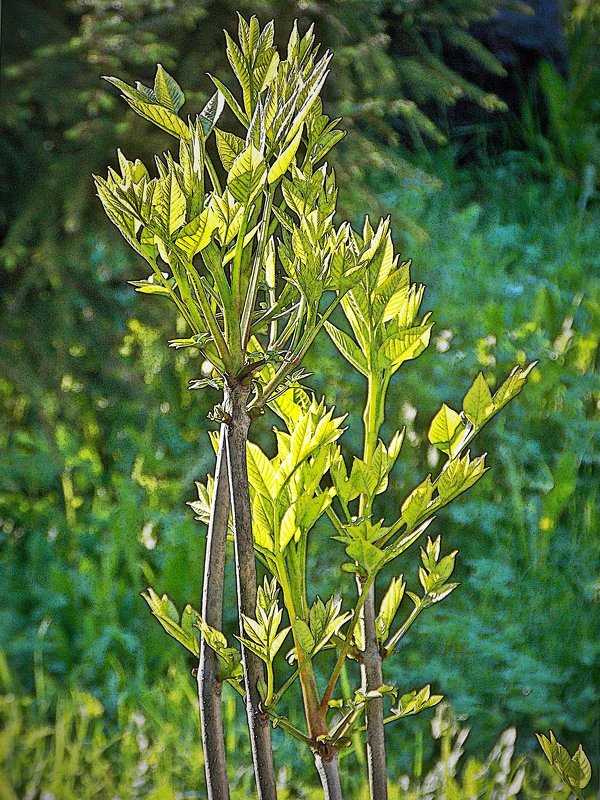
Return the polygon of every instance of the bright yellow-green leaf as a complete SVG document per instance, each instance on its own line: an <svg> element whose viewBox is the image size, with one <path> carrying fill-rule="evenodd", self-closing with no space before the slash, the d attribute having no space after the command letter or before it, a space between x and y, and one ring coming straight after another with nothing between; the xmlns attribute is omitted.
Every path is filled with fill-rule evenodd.
<svg viewBox="0 0 600 800"><path fill-rule="evenodd" d="M272 83L277 73L280 59L275 47L271 47L262 53L255 62L253 67L252 76L253 86L255 93L260 93Z"/></svg>
<svg viewBox="0 0 600 800"><path fill-rule="evenodd" d="M274 500L277 494L278 484L277 476L276 472L268 458L258 446L250 442L247 446L248 473L251 484L255 491L268 498Z"/></svg>
<svg viewBox="0 0 600 800"><path fill-rule="evenodd" d="M251 87L251 79L247 61L244 55L238 46L225 30L225 34L227 45L227 56L231 66L243 90L246 111L248 114L250 93Z"/></svg>
<svg viewBox="0 0 600 800"><path fill-rule="evenodd" d="M215 138L219 155L222 163L225 170L229 171L238 155L245 149L245 143L243 139L231 133L215 129Z"/></svg>
<svg viewBox="0 0 600 800"><path fill-rule="evenodd" d="M221 92L217 91L209 100L199 114L197 118L202 130L204 136L207 137L213 129L221 114L224 107L224 98Z"/></svg>
<svg viewBox="0 0 600 800"><path fill-rule="evenodd" d="M302 650L307 655L311 653L315 645L315 640L307 623L301 619L295 619L293 627L294 635Z"/></svg>
<svg viewBox="0 0 600 800"><path fill-rule="evenodd" d="M406 300L406 296L409 290L409 270L405 267L401 267L392 271L385 280L380 283L373 293L372 305L373 304L374 318L380 318L384 322L388 321L396 316L401 305Z"/></svg>
<svg viewBox="0 0 600 800"><path fill-rule="evenodd" d="M352 366L364 375L368 375L368 367L366 358L356 343L352 340L350 336L327 321L325 325L327 332L340 352Z"/></svg>
<svg viewBox="0 0 600 800"><path fill-rule="evenodd" d="M376 285L379 287L385 283L392 271L394 264L394 260L393 245L390 231L388 230L382 241L376 257L377 269Z"/></svg>
<svg viewBox="0 0 600 800"><path fill-rule="evenodd" d="M581 745L580 744L577 750L571 760L571 764L568 773L571 785L576 788L581 789L585 788L589 783L591 779L591 765Z"/></svg>
<svg viewBox="0 0 600 800"><path fill-rule="evenodd" d="M243 245L244 250L252 240L257 234L261 228L261 224L259 223L249 231L244 235ZM222 265L224 266L230 262L235 256L235 246L230 249L230 251L222 258Z"/></svg>
<svg viewBox="0 0 600 800"><path fill-rule="evenodd" d="M125 99L129 98L141 101L147 101L149 98L145 92L152 91L138 83L139 89L130 86L118 78L109 76L102 76L104 80L112 84L122 92Z"/></svg>
<svg viewBox="0 0 600 800"><path fill-rule="evenodd" d="M438 482L438 491L440 500L444 505L472 486L486 472L485 461L485 455L471 460L468 452L464 457L452 459L440 475Z"/></svg>
<svg viewBox="0 0 600 800"><path fill-rule="evenodd" d="M321 60L320 65L313 78L313 84L302 106L293 121L287 134L285 139L286 143L290 142L294 138L304 122L313 104L317 98L328 74L326 68L331 58L331 55L325 55Z"/></svg>
<svg viewBox="0 0 600 800"><path fill-rule="evenodd" d="M405 587L405 583L401 575L397 578L393 578L381 603L380 611L376 621L377 636L380 643L383 644L388 635L392 623L404 595Z"/></svg>
<svg viewBox="0 0 600 800"><path fill-rule="evenodd" d="M198 253L202 251L209 243L213 232L218 225L218 218L211 207L207 207L201 213L182 228L177 236L176 243L186 254L191 259Z"/></svg>
<svg viewBox="0 0 600 800"><path fill-rule="evenodd" d="M444 403L441 409L435 416L431 424L428 435L429 441L440 450L451 456L455 445L461 436L465 427L458 413Z"/></svg>
<svg viewBox="0 0 600 800"><path fill-rule="evenodd" d="M274 550L274 544L272 534L272 504L263 496L258 493L254 496L252 512L253 528L253 532L255 547L272 554Z"/></svg>
<svg viewBox="0 0 600 800"><path fill-rule="evenodd" d="M177 113L186 100L183 92L178 84L164 69L160 63L157 66L154 88L154 92L159 103L174 112Z"/></svg>
<svg viewBox="0 0 600 800"><path fill-rule="evenodd" d="M126 97L127 102L142 117L152 122L163 130L177 138L189 138L189 131L186 125L178 115L163 106L141 101Z"/></svg>
<svg viewBox="0 0 600 800"><path fill-rule="evenodd" d="M223 97L226 103L234 113L238 119L244 126L248 126L248 118L238 102L228 88L218 79L209 74L209 76Z"/></svg>
<svg viewBox="0 0 600 800"><path fill-rule="evenodd" d="M289 145L282 152L275 161L269 170L268 175L268 180L269 184L273 184L286 172L293 160L300 144L302 136L302 128L301 126L296 135Z"/></svg>
<svg viewBox="0 0 600 800"><path fill-rule="evenodd" d="M298 529L296 522L296 512L294 506L290 506L286 511L282 519L280 527L280 540L279 544L281 553L283 552L292 539L296 536Z"/></svg>
<svg viewBox="0 0 600 800"><path fill-rule="evenodd" d="M433 488L430 475L424 481L411 492L404 502L401 509L402 513L402 519L410 531L422 518L431 500L433 492Z"/></svg>
<svg viewBox="0 0 600 800"><path fill-rule="evenodd" d="M274 290L276 287L276 265L275 246L273 236L268 241L265 250L264 258L265 266L265 277L266 283L269 288Z"/></svg>
<svg viewBox="0 0 600 800"><path fill-rule="evenodd" d="M425 350L429 343L433 324L426 324L408 329L389 339L381 346L379 355L381 360L387 360L387 365L394 371L400 367L402 363L417 357Z"/></svg>
<svg viewBox="0 0 600 800"><path fill-rule="evenodd" d="M241 203L246 204L253 199L263 186L266 172L266 166L262 154L251 142L248 147L236 158L229 173L227 186L233 197Z"/></svg>
<svg viewBox="0 0 600 800"><path fill-rule="evenodd" d="M548 738L542 734L535 734L549 762L561 779L577 797L581 798L579 792L589 784L592 774L590 762L580 744L572 758L565 747L559 743L551 730Z"/></svg>
<svg viewBox="0 0 600 800"><path fill-rule="evenodd" d="M497 411L501 408L518 394L525 384L532 369L536 366L537 362L533 362L525 368L515 367L511 372L508 377L495 393L493 397L494 406Z"/></svg>
<svg viewBox="0 0 600 800"><path fill-rule="evenodd" d="M470 421L475 427L479 427L494 411L494 407L490 390L488 385L481 371L477 376L473 384L465 396L463 403L463 410Z"/></svg>
<svg viewBox="0 0 600 800"><path fill-rule="evenodd" d="M309 414L307 413L300 418L293 431L292 431L290 443L290 455L296 464L300 462L307 436L310 437L309 422Z"/></svg>
<svg viewBox="0 0 600 800"><path fill-rule="evenodd" d="M166 632L197 657L199 656L199 645L193 627L199 616L190 606L186 606L180 619L175 606L166 594L160 596L150 587L142 595L148 604L152 613Z"/></svg>
<svg viewBox="0 0 600 800"><path fill-rule="evenodd" d="M364 540L357 540L346 546L346 553L362 567L368 573L372 573L382 564L384 555L383 551L371 543Z"/></svg>
<svg viewBox="0 0 600 800"><path fill-rule="evenodd" d="M172 170L167 177L161 181L161 189L158 206L161 214L163 223L170 236L173 235L183 224L185 220L186 206L185 197L178 182L174 172Z"/></svg>

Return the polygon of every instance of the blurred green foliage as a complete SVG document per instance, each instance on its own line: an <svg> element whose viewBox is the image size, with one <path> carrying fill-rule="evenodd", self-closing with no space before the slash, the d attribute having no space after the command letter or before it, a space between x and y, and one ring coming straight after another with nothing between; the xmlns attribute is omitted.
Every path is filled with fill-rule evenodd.
<svg viewBox="0 0 600 800"><path fill-rule="evenodd" d="M506 146L518 146L527 150L539 163L540 170L550 176L560 169L572 180L577 181L580 187L579 203L583 208L591 198L596 196L600 163L600 103L598 89L600 82L600 5L594 0L569 0L563 4L564 23L568 46L568 74L563 75L550 63L543 59L533 66L529 83L518 72L515 78L521 85L518 109L496 117L494 124L480 127L479 135L480 143L487 139L490 148L491 132Z"/></svg>
<svg viewBox="0 0 600 800"><path fill-rule="evenodd" d="M36 671L35 692L25 695L11 673L4 655L0 652L0 796L5 800L20 800L25 797L54 797L66 800L119 797L123 800L199 800L204 797L202 751L196 746L200 732L194 711L195 687L177 669L170 669L153 692L145 691L131 703L122 703L116 723L108 729L102 719L105 709L94 695L79 688L57 695L56 689L41 668ZM465 745L470 729L461 726L453 713L444 703L431 721L431 732L435 745L435 756L425 770L422 758L422 736L417 737L413 762L407 772L395 777L390 787L390 800L448 799L467 800L475 795L487 799L520 797L524 800L567 800L567 793L543 758L528 759L515 753L516 729L507 729L484 758L465 757ZM252 780L245 731L236 718L236 700L232 690L227 690L223 708L227 725L226 744L231 775L235 777L232 800L244 800L252 795ZM281 767L278 777L279 796L284 800L301 797L307 800L317 800L323 793L310 782L312 776L305 763L289 750L289 740L276 731L274 737L274 750ZM368 789L360 772L343 771L344 791L361 798Z"/></svg>
<svg viewBox="0 0 600 800"><path fill-rule="evenodd" d="M591 200L584 211L556 152L506 153L493 164L459 168L452 148L411 156L398 148L388 118L404 114L409 137L441 139L428 85L455 85L437 63L440 38L492 7L486 2L394 3L405 60L390 58L386 4L354 0L344 3L240 2L57 2L11 4L5 9L0 164L1 285L0 374L0 643L12 666L3 669L0 793L10 797L60 785L74 797L105 796L167 798L202 785L191 667L148 618L139 591L158 582L179 605L198 601L204 532L184 503L212 466L213 454L203 427L214 397L186 391L188 379L199 377L200 364L186 352L166 350L176 320L126 286L125 279L144 277L102 217L89 177L114 156L117 141L129 141L133 153L149 153L167 145L166 140L126 115L99 75L150 76L159 60L190 88L190 105L198 109L210 87L197 71L206 65L221 29L235 24L234 9L275 17L282 37L296 15L316 20L320 38L337 51L328 102L353 128L337 165L345 212L358 224L368 206L403 222L401 256L414 258L414 277L429 284L426 301L436 312L436 347L445 357L422 356L419 371L406 370L394 389L390 427L407 424L409 443L394 481L402 498L430 453L424 433L442 400L458 400L481 368L492 383L515 363L539 357L537 377L501 422L485 433L479 447L497 452L493 479L485 478L463 503L435 522L449 546L460 548L461 589L410 634L397 657L398 680L409 686L430 681L474 727L468 745L481 761L507 725L518 727L520 749L534 748L533 731L552 728L567 746L582 740L591 758L599 719L600 623L599 451L600 211ZM312 386L350 415L351 437L361 385L351 382L325 337L311 354ZM430 769L438 753L417 723L394 731L389 745L399 754L393 777ZM594 122L600 77L596 66L588 75L584 101L567 86L569 103L580 103L579 119ZM247 781L245 731L231 722L228 742L243 793ZM292 744L276 737L278 763L303 764ZM572 46L587 60L586 26L572 32ZM327 553L313 559L328 594ZM264 436L272 419L259 422L254 436ZM453 102L448 89L435 102ZM434 24L436 36L422 36Z"/></svg>

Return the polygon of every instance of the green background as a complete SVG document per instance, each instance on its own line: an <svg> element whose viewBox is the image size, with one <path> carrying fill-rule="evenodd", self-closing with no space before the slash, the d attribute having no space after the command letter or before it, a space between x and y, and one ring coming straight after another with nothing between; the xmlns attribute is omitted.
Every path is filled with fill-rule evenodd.
<svg viewBox="0 0 600 800"><path fill-rule="evenodd" d="M8 2L3 13L0 167L0 310L0 798L202 798L202 766L191 664L152 620L139 594L148 584L182 604L198 604L205 531L185 504L213 464L206 417L218 395L186 390L199 371L198 359L166 347L180 325L161 304L135 294L125 281L147 274L101 213L90 176L116 161L116 146L147 161L171 143L128 110L100 75L149 82L159 60L186 89L188 114L200 109L210 89L205 73L226 74L222 28L235 31L235 11L274 19L282 43L295 17L316 23L317 36L336 53L325 99L329 113L341 115L350 133L332 156L340 185L340 209L353 223L390 213L398 252L413 259L413 280L428 284L424 305L436 321L434 342L416 364L403 367L389 393L387 432L406 424L409 436L380 512L393 516L406 492L428 472L427 427L443 400L456 407L480 368L494 385L518 362L541 361L526 389L477 441L476 452L488 451L492 472L434 524L448 548L458 548L459 591L427 613L407 638L390 671L406 691L429 682L448 698L460 725L471 727L466 756L457 767L456 797L470 797L469 782L504 729L516 726L518 754L536 750L534 732L551 729L571 750L582 741L597 773L600 744L600 562L599 475L600 208L591 177L598 158L600 11L595 3L573 2L564 9L571 64L567 80L545 65L525 80L518 108L509 109L444 66L448 43L459 43L493 76L499 67L472 42L458 39L466 23L495 8L486 2L209 2L126 0L119 2ZM416 791L420 775L448 759L452 726L441 743L430 737L430 714L389 730L391 781L397 796ZM359 448L362 379L345 367L324 335L308 357L309 385L350 416L345 442L351 451ZM276 731L276 757L287 797L309 796L315 783L309 756ZM227 743L239 798L249 796L251 780L243 714L226 695ZM343 554L324 529L313 541L314 592L326 597L338 588L335 568ZM359 751L343 760L349 797L362 797L363 757ZM521 796L537 797L551 777L533 757ZM448 106L470 98L473 125L447 128ZM272 417L258 422L252 435L268 449ZM234 632L234 594L230 575L227 629ZM414 583L416 570L410 557L400 566ZM392 12L398 21L393 43L386 26Z"/></svg>

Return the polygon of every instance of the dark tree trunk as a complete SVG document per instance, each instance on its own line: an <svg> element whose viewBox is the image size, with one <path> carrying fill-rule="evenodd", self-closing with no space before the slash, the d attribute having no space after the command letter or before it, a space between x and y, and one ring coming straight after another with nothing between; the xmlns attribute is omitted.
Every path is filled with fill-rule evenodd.
<svg viewBox="0 0 600 800"><path fill-rule="evenodd" d="M231 505L233 515L238 606L240 614L240 632L243 636L242 614L255 619L257 583L247 465L246 450L250 420L246 407L248 388L238 385L225 387L225 411L229 417L227 427L227 452ZM276 786L271 741L271 733L268 715L261 711L258 684L265 679L262 660L242 646L242 659L246 692L246 705L253 759L259 800L276 800Z"/></svg>
<svg viewBox="0 0 600 800"><path fill-rule="evenodd" d="M388 795L387 784L387 772L384 727L384 710L383 697L367 700L366 713L367 737L367 755L371 800L387 800ZM364 615L364 643L363 662L361 666L362 687L365 692L379 689L384 683L383 678L382 659L377 639L376 628L375 589L373 584L368 592L363 609Z"/></svg>
<svg viewBox="0 0 600 800"><path fill-rule="evenodd" d="M325 800L342 800L342 794L340 780L338 758L337 751L334 751L330 758L326 758L315 752L315 764L320 778L324 793Z"/></svg>

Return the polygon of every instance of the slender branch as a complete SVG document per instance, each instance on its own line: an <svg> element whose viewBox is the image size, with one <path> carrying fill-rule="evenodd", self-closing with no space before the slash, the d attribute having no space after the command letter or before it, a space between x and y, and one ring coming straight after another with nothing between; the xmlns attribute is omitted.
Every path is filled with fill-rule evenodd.
<svg viewBox="0 0 600 800"><path fill-rule="evenodd" d="M297 594L300 607L306 611L306 588L304 584L304 575L306 567L305 553L302 567L296 564L291 571L297 585L293 588L287 574L287 565L280 555L280 581L284 597L284 601L292 626L292 632L298 658L298 669L305 715L309 735L312 739L312 746L316 767L322 784L325 800L342 800L337 749L329 738L326 716L321 709L317 684L311 657L304 652L299 640L294 622L298 619L294 597Z"/></svg>
<svg viewBox="0 0 600 800"><path fill-rule="evenodd" d="M284 695L312 658L312 656L306 658L301 665L297 667L290 677L289 677L278 691L274 695L271 707L277 705Z"/></svg>
<svg viewBox="0 0 600 800"><path fill-rule="evenodd" d="M221 184L216 171L215 167L209 154L205 151L205 162L207 169L209 175L214 189L219 195L222 195L222 189Z"/></svg>
<svg viewBox="0 0 600 800"><path fill-rule="evenodd" d="M384 698L380 696L368 700L365 707L365 714L367 730L367 759L371 800L387 800L387 773L384 722ZM362 617L364 648L361 666L362 688L365 693L375 691L383 685L383 661L379 647L376 625L375 579L368 587L362 613ZM367 399L364 415L364 452L363 459L367 466L371 465L384 415L384 403L387 386L389 382L385 373L371 372L368 377ZM372 499L362 495L359 502L359 516L370 514Z"/></svg>
<svg viewBox="0 0 600 800"><path fill-rule="evenodd" d="M284 683L281 688L281 689L275 692L271 706L273 709L279 702L294 682L299 675L301 668L296 668L294 671Z"/></svg>
<svg viewBox="0 0 600 800"><path fill-rule="evenodd" d="M360 769L364 770L366 766L365 744L361 735L355 730L352 735L353 748L344 749L340 754L340 760L348 755L353 750ZM346 700L351 698L353 694L348 674L348 665L344 664L340 677L341 683L341 687L343 696Z"/></svg>
<svg viewBox="0 0 600 800"><path fill-rule="evenodd" d="M298 309L299 304L297 303L285 308L282 306L278 307L277 304L264 313L256 317L252 321L251 333L253 328L257 329L263 327L267 324L292 315L294 311ZM271 342L270 342L266 349L268 351L273 349Z"/></svg>
<svg viewBox="0 0 600 800"><path fill-rule="evenodd" d="M267 350L271 350L273 347L277 339L278 327L278 317L274 316L271 320L269 326L269 333ZM273 308L277 305L276 288L276 277L273 286L268 288L269 307Z"/></svg>
<svg viewBox="0 0 600 800"><path fill-rule="evenodd" d="M303 317L306 315L306 322L304 327L310 331L311 316L310 315L310 307L304 296L301 296L299 307L298 316L299 323L301 323ZM293 352L298 346L301 341L301 337L303 332L300 324L297 324L292 330L293 335L290 350ZM311 319L314 319L316 313L315 309Z"/></svg>
<svg viewBox="0 0 600 800"><path fill-rule="evenodd" d="M275 339L269 341L267 348L268 351L280 350L284 348L290 337L295 331L301 327L304 314L304 303L301 301L291 308L289 317L283 330Z"/></svg>
<svg viewBox="0 0 600 800"><path fill-rule="evenodd" d="M197 333L202 332L205 328L202 318L198 310L198 304L194 301L188 277L187 270L182 272L176 258L170 259L170 264L175 280L180 292L183 303L186 307L193 322L193 328Z"/></svg>
<svg viewBox="0 0 600 800"><path fill-rule="evenodd" d="M231 361L231 354L220 327L212 310L204 289L200 281L196 281L194 284L198 301L207 326L212 336L220 356L225 365L229 365Z"/></svg>
<svg viewBox="0 0 600 800"><path fill-rule="evenodd" d="M267 189L267 196L263 211L259 240L255 254L248 289L246 295L242 317L240 326L242 334L242 346L245 348L250 337L250 332L252 321L252 315L255 305L261 264L267 240L267 236L273 200L273 189Z"/></svg>
<svg viewBox="0 0 600 800"><path fill-rule="evenodd" d="M342 522L337 514L334 509L329 505L325 510L326 514L334 527L337 533L341 535L345 535L345 530ZM323 493L320 490L318 493L319 494Z"/></svg>
<svg viewBox="0 0 600 800"><path fill-rule="evenodd" d="M298 670L305 714L309 735L314 738L327 733L326 723L320 712L320 707L316 680L310 657L305 652L298 637L297 624L299 617L296 609L295 594L301 602L297 585L293 587L288 575L288 568L280 554L279 561L279 571L280 581L284 597L284 601L290 620L295 647L298 660ZM298 581L298 571L294 570L294 576Z"/></svg>
<svg viewBox="0 0 600 800"><path fill-rule="evenodd" d="M213 278L215 285L215 294L218 299L216 304L222 308L223 330L225 341L229 341L229 332L233 326L237 321L232 312L232 304L231 289L227 279L223 263L223 249L222 247L217 264L212 263L205 249L201 253L202 261L206 270ZM214 315L218 319L219 315Z"/></svg>
<svg viewBox="0 0 600 800"><path fill-rule="evenodd" d="M266 663L267 677L267 689L265 701L265 706L269 707L272 703L274 691L274 677L273 664L271 660Z"/></svg>
<svg viewBox="0 0 600 800"><path fill-rule="evenodd" d="M311 749L315 747L315 741L304 734L283 717L279 717L275 712L269 709L268 712L274 721L274 724L291 734L295 738L311 747Z"/></svg>
<svg viewBox="0 0 600 800"><path fill-rule="evenodd" d="M148 262L152 268L155 275L158 278L159 284L169 292L169 297L176 306L182 316L193 332L195 328L195 324L187 310L184 304L180 299L164 277L156 263L148 260Z"/></svg>
<svg viewBox="0 0 600 800"><path fill-rule="evenodd" d="M338 680L350 648L352 639L355 629L360 617L360 613L365 602L369 591L376 577L376 573L371 573L365 582L360 593L354 613L353 617L347 630L341 650L329 680L322 699L320 708L322 715L327 711L328 704Z"/></svg>
<svg viewBox="0 0 600 800"><path fill-rule="evenodd" d="M345 735L349 728L356 720L361 713L361 708L355 707L349 709L336 724L334 728L330 732L330 736L334 742L338 741L341 737Z"/></svg>
<svg viewBox="0 0 600 800"><path fill-rule="evenodd" d="M237 236L234 256L231 265L232 325L229 334L229 342L234 358L234 366L230 374L236 375L243 366L244 357L243 353L241 319L242 313L242 301L241 297L242 289L243 269L242 264L243 260L244 242L252 207L247 205L244 209L241 224Z"/></svg>
<svg viewBox="0 0 600 800"><path fill-rule="evenodd" d="M380 696L367 700L365 709L367 732L367 758L371 796L372 800L387 800L387 773L384 722L384 698ZM379 648L376 629L376 613L374 583L368 591L363 610L364 646L361 670L363 689L365 693L377 690L383 685L383 661Z"/></svg>
<svg viewBox="0 0 600 800"><path fill-rule="evenodd" d="M222 686L218 658L202 635L198 672L198 687L207 794L208 800L228 800L230 795L227 774L225 745L223 727L221 698ZM201 612L205 623L218 631L222 630L225 559L230 505L227 475L226 426L222 424L214 481L214 491L206 544Z"/></svg>
<svg viewBox="0 0 600 800"><path fill-rule="evenodd" d="M231 279L233 303L234 310L238 313L241 319L242 305L241 301L242 279L242 258L244 246L244 240L246 235L252 207L252 205L246 205L244 208L241 224L237 235L236 244L232 265Z"/></svg>
<svg viewBox="0 0 600 800"><path fill-rule="evenodd" d="M339 295L330 305L314 326L309 333L305 334L304 339L293 358L283 364L273 377L266 385L261 396L252 403L251 408L261 408L267 403L273 393L288 374L301 362L314 340L341 300L343 295Z"/></svg>
<svg viewBox="0 0 600 800"><path fill-rule="evenodd" d="M397 645L417 618L425 606L421 603L415 606L407 619L396 633L387 643L384 649L385 658L393 655L394 650Z"/></svg>

